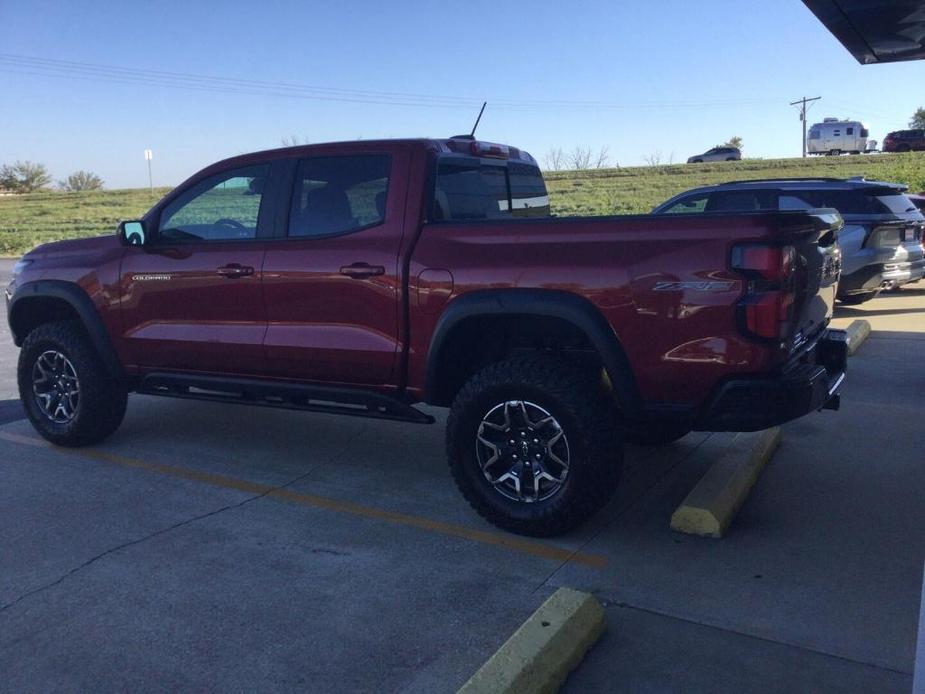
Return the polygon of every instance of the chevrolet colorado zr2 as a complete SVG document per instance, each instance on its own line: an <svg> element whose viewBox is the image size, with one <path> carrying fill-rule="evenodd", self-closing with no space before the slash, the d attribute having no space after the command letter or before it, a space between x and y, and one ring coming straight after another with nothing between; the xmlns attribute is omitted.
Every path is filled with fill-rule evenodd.
<svg viewBox="0 0 925 694"><path fill-rule="evenodd" d="M446 140L367 141L303 146L238 156L209 166L166 195L141 220L123 222L115 235L45 244L22 257L7 292L9 323L19 347L18 385L28 417L41 435L58 446L82 446L103 440L120 426L129 392L366 416L422 423L435 421L414 404L448 407L446 450L452 474L469 503L490 522L516 533L544 536L565 532L590 517L610 499L619 480L624 441L653 444L672 441L692 430L755 431L825 408L836 409L846 364L845 333L828 329L837 287L839 214L832 210L580 218L551 216L545 183L533 157L515 148L457 136Z"/></svg>

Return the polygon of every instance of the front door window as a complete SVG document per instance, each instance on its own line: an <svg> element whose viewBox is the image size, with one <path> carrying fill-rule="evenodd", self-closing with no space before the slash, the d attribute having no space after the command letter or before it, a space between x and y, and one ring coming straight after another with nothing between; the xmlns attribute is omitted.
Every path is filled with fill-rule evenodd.
<svg viewBox="0 0 925 694"><path fill-rule="evenodd" d="M269 171L268 164L229 171L207 179L173 201L162 212L157 236L162 240L171 242L198 241L221 241L254 239L257 235L258 219L264 189Z"/></svg>

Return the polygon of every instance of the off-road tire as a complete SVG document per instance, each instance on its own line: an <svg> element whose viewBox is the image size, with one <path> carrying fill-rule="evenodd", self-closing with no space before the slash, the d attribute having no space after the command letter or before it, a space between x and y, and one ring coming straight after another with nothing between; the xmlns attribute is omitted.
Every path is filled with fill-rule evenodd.
<svg viewBox="0 0 925 694"><path fill-rule="evenodd" d="M842 304L850 306L859 305L871 300L878 296L879 292L866 292L866 293L846 295L838 298L838 299Z"/></svg>
<svg viewBox="0 0 925 694"><path fill-rule="evenodd" d="M46 439L56 445L74 447L94 444L104 439L114 432L122 422L127 407L127 388L110 375L81 325L73 321L42 324L29 333L23 343L18 360L18 383L20 395L26 414L36 430ZM61 423L53 421L44 412L33 393L33 368L38 358L50 349L65 355L75 369L79 385L79 399L71 420Z"/></svg>
<svg viewBox="0 0 925 694"><path fill-rule="evenodd" d="M616 489L622 468L623 452L620 417L613 399L602 386L598 371L585 369L564 359L550 356L535 356L508 360L490 365L473 376L460 390L451 406L446 429L446 448L450 470L463 495L476 511L494 525L518 534L541 537L561 534L582 524L605 505ZM570 466L560 489L550 498L529 502L510 499L498 491L484 475L478 462L476 438L483 417L495 406L513 400L529 401L545 409L558 421L567 439L570 452Z"/></svg>
<svg viewBox="0 0 925 694"><path fill-rule="evenodd" d="M655 424L626 424L624 431L624 440L628 443L643 446L657 446L666 445L682 438L691 431L690 425Z"/></svg>

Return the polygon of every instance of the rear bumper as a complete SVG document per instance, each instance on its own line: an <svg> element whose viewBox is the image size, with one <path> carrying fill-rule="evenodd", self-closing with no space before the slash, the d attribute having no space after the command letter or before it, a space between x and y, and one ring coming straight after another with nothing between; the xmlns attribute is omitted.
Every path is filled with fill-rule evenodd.
<svg viewBox="0 0 925 694"><path fill-rule="evenodd" d="M883 276L883 280L891 286L899 286L907 283L919 281L925 274L925 260L919 260L909 263L887 264Z"/></svg>
<svg viewBox="0 0 925 694"><path fill-rule="evenodd" d="M722 383L710 400L702 415L696 419L693 429L704 431L757 431L792 420L822 409L837 409L839 404L838 390L844 380L847 367L847 334L840 330L828 330L812 350L803 357L800 362L772 376L735 378Z"/></svg>
<svg viewBox="0 0 925 694"><path fill-rule="evenodd" d="M925 274L925 260L920 259L913 262L891 262L868 265L854 273L842 277L839 283L838 292L839 297L854 294L874 292L886 287L899 286L922 279Z"/></svg>

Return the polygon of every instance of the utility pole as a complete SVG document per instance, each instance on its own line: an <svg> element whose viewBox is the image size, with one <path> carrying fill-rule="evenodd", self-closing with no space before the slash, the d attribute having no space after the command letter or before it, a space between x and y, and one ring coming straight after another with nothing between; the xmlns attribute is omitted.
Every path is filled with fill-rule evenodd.
<svg viewBox="0 0 925 694"><path fill-rule="evenodd" d="M802 157L805 158L807 157L806 137L807 133L806 117L807 113L807 104L821 99L821 97L808 98L805 97L789 104L792 106L800 105L800 113L799 117L802 123Z"/></svg>
<svg viewBox="0 0 925 694"><path fill-rule="evenodd" d="M144 155L147 163L149 178L149 190L153 196L153 180L152 175L151 162L153 158L153 151L150 149L144 149Z"/></svg>

